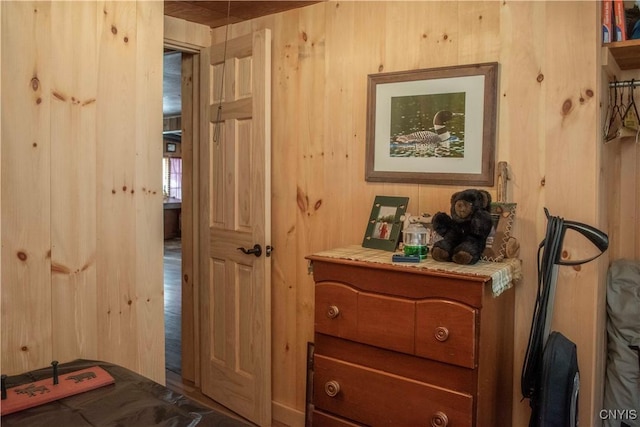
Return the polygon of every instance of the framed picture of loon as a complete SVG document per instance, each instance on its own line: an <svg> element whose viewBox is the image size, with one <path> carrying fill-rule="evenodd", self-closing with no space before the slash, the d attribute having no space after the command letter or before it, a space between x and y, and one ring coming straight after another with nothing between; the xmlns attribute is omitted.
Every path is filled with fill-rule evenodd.
<svg viewBox="0 0 640 427"><path fill-rule="evenodd" d="M391 182L429 184L494 186L494 172L497 101L497 84L498 62L374 74L368 75L367 122L365 180L375 182Z"/></svg>

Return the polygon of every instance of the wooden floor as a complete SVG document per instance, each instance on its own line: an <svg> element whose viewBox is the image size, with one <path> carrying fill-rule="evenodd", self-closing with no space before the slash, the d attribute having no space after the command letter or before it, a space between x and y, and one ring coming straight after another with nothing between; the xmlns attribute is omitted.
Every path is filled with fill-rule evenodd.
<svg viewBox="0 0 640 427"><path fill-rule="evenodd" d="M228 416L245 422L249 426L254 426L256 425L238 415L227 408L204 395L189 381L185 381L177 374L169 370L166 370L166 387L175 392L179 393L204 406L215 410Z"/></svg>
<svg viewBox="0 0 640 427"><path fill-rule="evenodd" d="M192 382L183 380L181 376L181 243L180 238L164 240L164 289L165 311L165 335L166 385L170 390L181 394L202 405L223 413L229 416L246 422L250 426L254 425L201 393Z"/></svg>
<svg viewBox="0 0 640 427"><path fill-rule="evenodd" d="M179 375L181 374L181 264L181 242L180 238L173 238L164 241L164 301L165 307L164 311L165 319L165 352L166 368Z"/></svg>

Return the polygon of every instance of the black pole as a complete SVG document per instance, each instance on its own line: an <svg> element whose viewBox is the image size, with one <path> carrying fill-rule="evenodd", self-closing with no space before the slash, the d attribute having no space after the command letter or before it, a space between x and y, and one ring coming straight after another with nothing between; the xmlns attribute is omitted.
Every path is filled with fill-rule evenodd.
<svg viewBox="0 0 640 427"><path fill-rule="evenodd" d="M7 399L7 395L6 382L7 375L2 374L0 378L1 378L1 399L3 400Z"/></svg>
<svg viewBox="0 0 640 427"><path fill-rule="evenodd" d="M51 362L51 364L53 368L53 385L57 385L58 383L58 361L55 360Z"/></svg>

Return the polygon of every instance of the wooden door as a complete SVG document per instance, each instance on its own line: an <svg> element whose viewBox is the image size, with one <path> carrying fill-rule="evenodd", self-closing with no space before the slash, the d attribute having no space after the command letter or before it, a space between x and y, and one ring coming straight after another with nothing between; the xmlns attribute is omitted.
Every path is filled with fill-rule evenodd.
<svg viewBox="0 0 640 427"><path fill-rule="evenodd" d="M259 425L271 425L271 400L270 245L270 41L270 30L262 30L253 34L229 40L225 49L224 43L212 46L210 60L211 90L209 100L210 122L209 143L203 145L202 186L204 194L203 228L201 252L206 260L201 267L202 283L201 316L202 322L202 392L218 402ZM239 248L252 249L259 244L263 253L259 256L243 253Z"/></svg>

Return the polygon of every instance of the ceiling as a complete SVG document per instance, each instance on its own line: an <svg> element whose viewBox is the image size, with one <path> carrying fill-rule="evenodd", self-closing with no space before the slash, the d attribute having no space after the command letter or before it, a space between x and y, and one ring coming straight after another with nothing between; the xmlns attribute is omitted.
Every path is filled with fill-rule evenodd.
<svg viewBox="0 0 640 427"><path fill-rule="evenodd" d="M318 3L324 0L308 1L236 1L220 0L218 1L164 1L164 14L170 16L206 25L213 28L248 20L263 16L281 12Z"/></svg>
<svg viewBox="0 0 640 427"><path fill-rule="evenodd" d="M181 52L173 51L169 51L164 53L163 84L163 116L166 117L179 116L181 113Z"/></svg>
<svg viewBox="0 0 640 427"><path fill-rule="evenodd" d="M235 23L314 4L326 0L306 1L238 1L218 0L220 1L164 1L164 14L170 16L205 25L214 28ZM181 52L165 52L164 61L163 100L163 113L164 117L178 116L181 112Z"/></svg>

